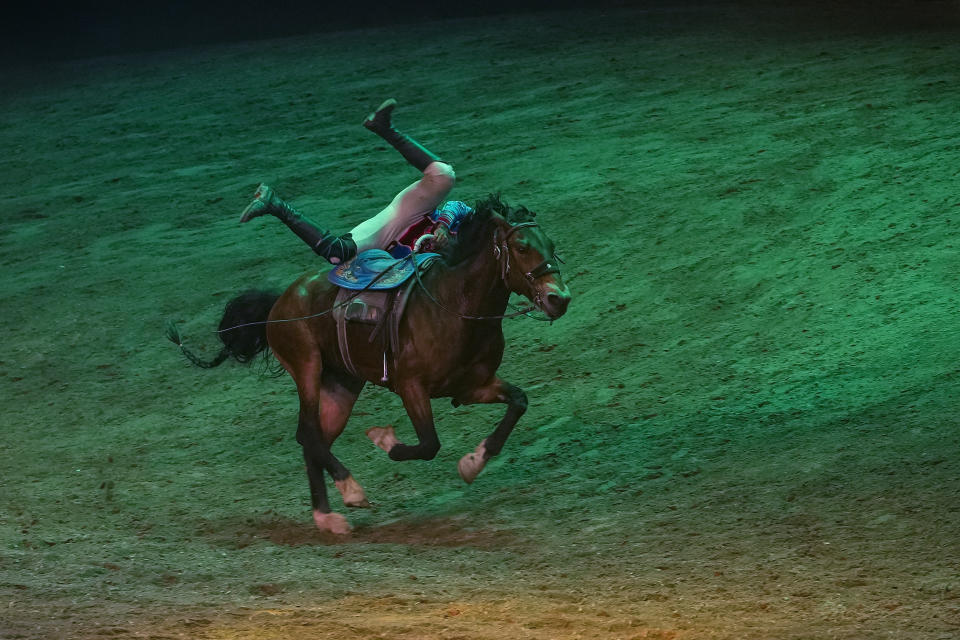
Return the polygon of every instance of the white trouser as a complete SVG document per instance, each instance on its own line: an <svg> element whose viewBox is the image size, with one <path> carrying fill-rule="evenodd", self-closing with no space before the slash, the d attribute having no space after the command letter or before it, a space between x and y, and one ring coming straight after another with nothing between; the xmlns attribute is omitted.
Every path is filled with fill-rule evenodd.
<svg viewBox="0 0 960 640"><path fill-rule="evenodd" d="M388 206L371 218L361 223L350 231L357 246L358 253L373 248L384 249L393 241L399 238L412 225L431 213L443 202L455 184L455 173L451 166L442 162L432 162L424 171L422 178L401 191Z"/></svg>

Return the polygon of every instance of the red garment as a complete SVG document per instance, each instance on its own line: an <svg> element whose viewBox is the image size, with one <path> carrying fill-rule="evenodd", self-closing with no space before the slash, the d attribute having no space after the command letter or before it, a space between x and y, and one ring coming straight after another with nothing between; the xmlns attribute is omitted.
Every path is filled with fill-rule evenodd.
<svg viewBox="0 0 960 640"><path fill-rule="evenodd" d="M412 250L417 240L422 236L426 234L432 233L437 223L431 219L431 215L425 215L422 219L416 222L405 230L398 239L386 249L390 252L396 245L402 245L406 246Z"/></svg>

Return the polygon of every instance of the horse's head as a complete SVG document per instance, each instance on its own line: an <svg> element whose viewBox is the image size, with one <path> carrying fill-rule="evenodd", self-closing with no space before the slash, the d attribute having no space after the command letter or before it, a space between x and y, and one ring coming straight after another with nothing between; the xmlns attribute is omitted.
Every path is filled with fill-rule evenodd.
<svg viewBox="0 0 960 640"><path fill-rule="evenodd" d="M494 254L500 266L501 276L508 289L529 299L553 321L564 314L571 299L570 291L563 281L559 268L560 260L555 251L555 245L529 214L529 220L512 224L502 217L498 222L494 237Z"/></svg>

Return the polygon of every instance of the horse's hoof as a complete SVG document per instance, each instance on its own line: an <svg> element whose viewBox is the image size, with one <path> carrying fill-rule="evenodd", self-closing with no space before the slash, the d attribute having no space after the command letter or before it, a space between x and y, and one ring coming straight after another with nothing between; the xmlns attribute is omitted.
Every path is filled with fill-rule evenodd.
<svg viewBox="0 0 960 640"><path fill-rule="evenodd" d="M467 484L471 484L483 469L487 461L485 457L486 452L485 445L485 441L477 447L475 451L463 456L458 463L458 471L461 477Z"/></svg>
<svg viewBox="0 0 960 640"><path fill-rule="evenodd" d="M359 484L352 476L348 476L345 480L339 481L335 481L335 485L342 495L345 506L356 508L369 508L370 506L363 489Z"/></svg>
<svg viewBox="0 0 960 640"><path fill-rule="evenodd" d="M346 518L342 515L334 512L324 513L315 510L313 513L314 521L319 530L329 532L338 535L346 535L350 533L351 528Z"/></svg>
<svg viewBox="0 0 960 640"><path fill-rule="evenodd" d="M400 443L395 434L394 427L390 426L384 427L372 427L367 430L366 434L373 442L378 447L389 453L392 447Z"/></svg>

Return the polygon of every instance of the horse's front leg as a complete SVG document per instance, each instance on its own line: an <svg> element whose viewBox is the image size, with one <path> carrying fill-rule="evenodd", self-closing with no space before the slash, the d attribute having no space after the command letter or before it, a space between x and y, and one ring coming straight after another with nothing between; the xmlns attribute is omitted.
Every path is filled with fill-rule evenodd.
<svg viewBox="0 0 960 640"><path fill-rule="evenodd" d="M415 459L432 460L440 449L440 443L435 428L429 394L420 384L408 384L402 389L397 390L413 425L419 441L417 445L408 445L399 441L395 435L393 427L374 427L367 430L368 437L378 446L388 452L390 458L397 461Z"/></svg>
<svg viewBox="0 0 960 640"><path fill-rule="evenodd" d="M471 404L502 403L508 405L507 412L491 435L479 444L475 451L464 456L458 463L458 470L464 482L471 483L483 469L489 459L500 453L506 441L520 417L525 413L528 405L527 396L523 390L495 376L489 383L454 399L454 406Z"/></svg>

